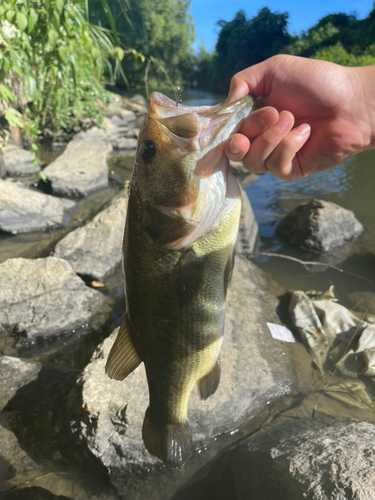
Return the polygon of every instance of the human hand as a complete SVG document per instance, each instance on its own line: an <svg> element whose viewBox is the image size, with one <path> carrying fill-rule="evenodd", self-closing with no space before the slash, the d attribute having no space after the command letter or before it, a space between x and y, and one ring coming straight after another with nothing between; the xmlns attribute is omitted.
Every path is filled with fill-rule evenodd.
<svg viewBox="0 0 375 500"><path fill-rule="evenodd" d="M242 161L248 170L259 173L269 171L277 177L287 180L295 180L332 167L355 155L361 151L375 147L375 94L374 90L375 66L356 68L343 67L329 62L284 55L278 55L236 74L232 79L227 103L249 94L262 97L262 103L269 107L255 111L256 115L250 114L241 127L240 131L229 139L226 146L226 155L234 161ZM263 117L267 118L263 130L259 125ZM258 124L258 129L253 128L255 120Z"/></svg>

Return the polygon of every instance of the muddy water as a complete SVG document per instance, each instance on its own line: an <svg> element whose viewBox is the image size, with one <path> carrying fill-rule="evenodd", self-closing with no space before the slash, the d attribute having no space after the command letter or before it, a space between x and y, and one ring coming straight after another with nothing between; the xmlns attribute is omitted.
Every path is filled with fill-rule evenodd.
<svg viewBox="0 0 375 500"><path fill-rule="evenodd" d="M311 266L311 274L299 264L278 258L262 257L253 258L254 262L270 274L277 284L284 289L310 289L325 290L333 283L343 304L351 305L350 294L365 291L375 292L375 285L360 278L375 281L375 221L373 216L375 199L375 151L362 154L338 167L303 180L291 183L282 182L268 174L259 177L246 191L251 201L259 227L260 236L259 251L285 254L304 260L321 261L325 258L296 249L278 237L275 231L276 222L298 204L316 197L334 202L353 211L365 227L365 232L357 241L342 249L331 253L326 261L355 275L344 274L333 269ZM65 439L55 433L48 418L42 421L36 415L23 418L21 413L18 420L12 421L12 427L24 449L32 450L37 461L42 463L40 477L47 478L44 488L49 489L48 480L62 482L60 493L72 498L89 498L93 495L110 500L120 498L110 486L106 472L72 439ZM212 462L218 458L227 447L255 433L271 419L277 420L280 413L293 403L296 417L310 416L317 399L316 394L304 400L272 405L237 433L218 440L206 451L195 455L183 471L162 470L132 478L135 487L130 488L132 500L148 498L152 500L163 499L208 498L205 479ZM68 232L85 223L106 204L131 176L133 159L129 156L115 154L109 161L109 188L91 194L77 204L64 228L54 231L14 235L0 234L0 263L11 256L32 258L49 255L58 240ZM20 353L24 357L80 370L85 366L95 348L121 320L124 306L123 286L120 272L116 272L106 282L102 292L114 299L115 304L105 329L71 341L67 337L47 350L37 346ZM327 398L320 398L317 410L370 421L372 416L363 411L346 409ZM213 104L221 100L223 96L185 91L183 102L188 105ZM56 154L44 153L43 161L48 164ZM229 484L226 498L236 498ZM41 188L33 185L37 179L29 178L30 186L35 189ZM273 321L272 311L266 321Z"/></svg>

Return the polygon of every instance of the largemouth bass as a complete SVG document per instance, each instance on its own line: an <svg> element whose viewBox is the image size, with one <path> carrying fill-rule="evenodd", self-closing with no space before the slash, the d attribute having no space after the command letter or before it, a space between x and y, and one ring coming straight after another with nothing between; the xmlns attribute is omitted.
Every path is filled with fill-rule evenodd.
<svg viewBox="0 0 375 500"><path fill-rule="evenodd" d="M149 389L149 406L145 415L142 433L145 446L150 453L173 467L182 467L192 454L191 434L187 416L190 393L196 383L200 397L205 399L212 395L218 387L221 373L220 354L223 338L226 294L233 267L233 250L237 235L241 206L239 186L229 170L229 163L224 153L225 142L251 111L254 101L248 96L225 106L195 108L179 105L160 93L150 95L150 108L140 131L129 197L123 252L127 311L107 361L106 372L112 379L123 380L143 361L145 365Z"/></svg>

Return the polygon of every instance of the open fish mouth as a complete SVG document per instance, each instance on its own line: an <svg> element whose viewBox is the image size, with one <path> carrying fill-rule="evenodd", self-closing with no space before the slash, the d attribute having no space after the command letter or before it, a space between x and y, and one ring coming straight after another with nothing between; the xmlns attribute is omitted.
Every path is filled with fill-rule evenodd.
<svg viewBox="0 0 375 500"><path fill-rule="evenodd" d="M219 104L212 106L204 106L190 107L176 102L161 93L155 92L150 95L150 114L154 118L176 136L190 139L194 139L199 143L195 146L201 150L204 154L217 145L226 141L230 135L236 132L241 125L242 121L252 110L254 106L254 99L250 96L246 96L227 105Z"/></svg>

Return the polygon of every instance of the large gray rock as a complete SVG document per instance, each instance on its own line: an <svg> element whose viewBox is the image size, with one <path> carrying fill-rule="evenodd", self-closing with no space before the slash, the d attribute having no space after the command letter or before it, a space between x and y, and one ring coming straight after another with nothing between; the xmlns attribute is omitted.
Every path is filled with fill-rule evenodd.
<svg viewBox="0 0 375 500"><path fill-rule="evenodd" d="M0 291L0 338L18 336L22 341L33 342L40 338L51 340L58 335L71 332L85 326L92 321L96 313L105 311L109 299L100 293L87 287L81 278L76 275L67 261L53 257L33 260L23 258L9 259L0 265L1 286Z"/></svg>
<svg viewBox="0 0 375 500"><path fill-rule="evenodd" d="M108 173L107 158L113 147L109 143L102 141L82 141L76 140L70 142L63 154L47 167L43 171L48 180L51 181L53 193L59 196L76 197L84 196L97 189L107 187L108 183Z"/></svg>
<svg viewBox="0 0 375 500"><path fill-rule="evenodd" d="M234 497L239 500L260 499L284 500L289 499L324 500L373 500L375 496L375 471L374 467L375 453L374 447L375 431L374 423L353 421L349 419L339 419L330 417L305 420L293 419L290 425L278 428L258 439L249 438L227 452L210 473L207 487L213 499L222 500Z"/></svg>
<svg viewBox="0 0 375 500"><path fill-rule="evenodd" d="M328 251L332 248L339 247L348 243L361 234L364 230L363 226L356 218L352 211L345 209L334 203L322 200L315 199L297 207L281 220L277 226L277 231L288 239L291 244L299 246L306 249L318 252Z"/></svg>
<svg viewBox="0 0 375 500"><path fill-rule="evenodd" d="M58 227L69 221L69 217L66 212L76 204L70 200L59 199L52 196L28 189L19 183L7 182L0 179L0 230L13 233L50 229Z"/></svg>
<svg viewBox="0 0 375 500"><path fill-rule="evenodd" d="M1 382L0 403L0 413L16 393L18 389L31 382L37 379L41 367L40 363L31 363L25 362L18 358L7 356L0 356L0 378Z"/></svg>
<svg viewBox="0 0 375 500"><path fill-rule="evenodd" d="M234 430L259 413L270 402L283 395L299 392L305 387L305 379L300 375L291 359L287 346L271 337L266 325L267 318L271 320L275 315L276 299L267 292L265 278L257 267L242 257L237 257L232 283L228 296L224 345L222 351L222 378L217 392L206 401L200 401L196 392L192 392L189 405L189 418L192 429L194 448L201 449L209 445L216 437ZM116 336L116 331L101 344L83 373L81 379L84 414L81 423L81 435L87 442L89 448L111 472L111 476L116 485L116 477L123 477L131 469L148 468L160 462L146 451L142 441L141 433L143 418L148 402L148 390L143 363L123 382L108 379L104 372L107 357ZM299 358L309 367L311 362L303 347L298 345L301 350Z"/></svg>
<svg viewBox="0 0 375 500"><path fill-rule="evenodd" d="M5 148L4 155L4 165L7 175L25 175L36 172L40 171L40 166L32 162L35 160L35 154L25 150L15 145L11 144Z"/></svg>
<svg viewBox="0 0 375 500"><path fill-rule="evenodd" d="M124 191L113 199L109 207L99 213L86 225L71 232L58 243L55 248L54 256L62 258L68 261L76 273L90 277L96 280L102 281L106 275L112 272L121 263L122 255L122 245L127 207L127 195Z"/></svg>

